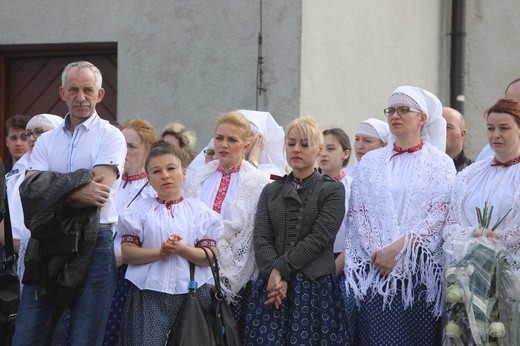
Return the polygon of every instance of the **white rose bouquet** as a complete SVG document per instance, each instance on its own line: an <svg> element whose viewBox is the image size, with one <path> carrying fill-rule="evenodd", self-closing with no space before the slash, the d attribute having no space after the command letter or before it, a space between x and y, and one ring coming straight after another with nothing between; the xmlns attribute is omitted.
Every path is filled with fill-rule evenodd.
<svg viewBox="0 0 520 346"><path fill-rule="evenodd" d="M488 210L486 203L483 212L477 207L477 214L479 221L479 233L485 235L467 240L454 241L450 251L446 252L447 269L445 274L447 287L446 294L446 304L444 328L446 345L520 345L520 281L512 271L507 259L507 251L499 239L484 236L488 233L495 230L505 218L507 214L500 218L490 230L489 225L493 208Z"/></svg>

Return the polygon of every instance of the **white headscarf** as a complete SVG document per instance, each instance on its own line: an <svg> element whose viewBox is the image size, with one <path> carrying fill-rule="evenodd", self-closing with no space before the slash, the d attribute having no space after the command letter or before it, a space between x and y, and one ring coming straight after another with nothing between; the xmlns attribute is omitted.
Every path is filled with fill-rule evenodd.
<svg viewBox="0 0 520 346"><path fill-rule="evenodd" d="M412 98L418 106L419 110L427 114L427 120L421 130L421 139L426 142L428 142L439 149L440 151L445 152L446 140L446 122L442 115L442 105L439 99L432 93L418 87L408 86L400 86L391 95L388 102L388 106L393 106L395 103L391 100L396 100L392 96L395 94L404 94ZM389 136L389 143L395 143L395 137L391 134Z"/></svg>
<svg viewBox="0 0 520 346"><path fill-rule="evenodd" d="M259 165L273 165L279 172L282 176L284 174L287 163L284 153L284 130L275 120L269 112L264 112L248 110L237 110L256 126L255 132L257 130L264 136L265 146L261 154L259 161Z"/></svg>
<svg viewBox="0 0 520 346"><path fill-rule="evenodd" d="M39 127L43 127L53 129L59 126L63 123L64 119L62 117L55 115L51 114L47 114L43 113L45 114L38 114L33 116L29 121L26 126L26 129L34 128Z"/></svg>
<svg viewBox="0 0 520 346"><path fill-rule="evenodd" d="M372 137L377 138L386 143L388 142L388 136L390 132L388 124L385 122L375 118L370 118L361 122L355 132L356 135L364 135Z"/></svg>

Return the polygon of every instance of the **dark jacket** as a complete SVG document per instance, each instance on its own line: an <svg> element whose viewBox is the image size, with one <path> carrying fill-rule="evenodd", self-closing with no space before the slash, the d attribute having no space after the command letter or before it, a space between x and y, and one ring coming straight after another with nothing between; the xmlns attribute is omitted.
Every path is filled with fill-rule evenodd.
<svg viewBox="0 0 520 346"><path fill-rule="evenodd" d="M40 294L49 295L55 295L55 301L57 305L65 307L72 306L75 295L79 289L89 264L96 242L99 225L99 208L95 207L79 208L72 208L65 205L67 195L74 190L89 183L93 177L93 171L85 169L81 169L71 173L41 172L27 178L20 187L20 192L24 214L24 221L26 226L31 232L31 237L28 244L25 257L25 271L22 283L29 285L37 284Z"/></svg>
<svg viewBox="0 0 520 346"><path fill-rule="evenodd" d="M333 251L333 243L345 215L345 190L343 184L334 180L315 171L313 175L303 180L303 187L297 190L293 186L292 175L287 175L282 179L268 184L263 190L259 200L253 237L254 241L255 256L259 270L264 277L268 278L273 268L277 268L288 282L294 274L300 271L313 281L324 275L332 275L336 272Z"/></svg>
<svg viewBox="0 0 520 346"><path fill-rule="evenodd" d="M465 156L463 149L460 154L455 158L453 159L456 169L457 172L459 172L463 170L465 168L475 162Z"/></svg>

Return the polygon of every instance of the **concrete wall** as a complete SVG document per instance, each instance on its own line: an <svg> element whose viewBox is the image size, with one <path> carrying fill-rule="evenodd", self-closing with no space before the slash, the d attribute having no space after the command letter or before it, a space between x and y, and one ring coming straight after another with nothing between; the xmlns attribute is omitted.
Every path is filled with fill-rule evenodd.
<svg viewBox="0 0 520 346"><path fill-rule="evenodd" d="M324 128L336 126L344 128L352 137L358 122L373 116L385 121L382 111L389 95L396 86L406 84L420 86L435 93L444 105L449 106L450 80L451 18L451 1L424 1L402 0L398 1L328 0L319 1L303 0L302 77L301 112L316 116ZM495 2L476 0L466 1L465 108L466 123L469 133L465 144L467 156L475 158L486 142L483 112L502 96L505 88L510 81L520 76L520 65L517 60L520 55L520 22L518 18L520 2L513 0Z"/></svg>
<svg viewBox="0 0 520 346"><path fill-rule="evenodd" d="M85 3L56 0L42 2L6 1L0 2L0 45L94 42L118 42L118 120L138 116L150 119L159 130L169 122L177 120L196 130L199 137L198 148L206 144L214 128L211 120L219 113L238 108L255 109L257 57L260 1L224 0L220 1L160 0L149 2L134 0L93 1ZM444 105L449 105L449 88L451 1L289 0L285 1L263 0L263 27L264 85L268 91L259 98L259 110L269 110L283 126L298 114L313 114L325 128L339 125L352 135L359 121L372 116L384 120L382 110L390 93L399 85L409 84L422 87L438 95ZM465 111L470 134L466 146L468 155L475 157L486 141L482 112L501 96L509 81L520 76L518 60L520 53L520 21L516 19L520 9L520 2L513 0L494 1L467 0L466 47L466 98Z"/></svg>
<svg viewBox="0 0 520 346"><path fill-rule="evenodd" d="M161 0L154 1L126 0L78 2L50 0L42 2L4 1L0 5L0 45L11 45L54 43L118 42L118 121L133 117L149 118L159 131L169 122L178 121L197 131L199 148L207 143L213 132L213 118L223 112L241 108L255 109L258 36L260 25L260 1L225 0L221 1ZM268 88L259 100L259 110L268 110L283 124L287 123L292 115L299 113L301 34L301 3L296 1L263 0L263 25L264 87Z"/></svg>
<svg viewBox="0 0 520 346"><path fill-rule="evenodd" d="M469 135L466 143L470 156L475 157L487 141L485 133L486 126L483 116L484 111L490 107L500 98L504 96L504 91L510 81L520 77L520 21L518 17L520 10L520 2L516 0L507 0L496 2L477 0L473 1L467 1L466 72L466 101L465 114Z"/></svg>
<svg viewBox="0 0 520 346"><path fill-rule="evenodd" d="M400 1L326 0L321 1L303 0L302 76L301 112L315 116L320 122L323 128L342 127L354 141L353 135L358 123L366 118L373 117L386 121L382 111L390 94L398 85L412 85L424 88L438 95L442 102L449 97L444 76L449 73L449 60L447 56L449 38L445 34L445 23L444 14L447 10L441 2L405 0Z"/></svg>

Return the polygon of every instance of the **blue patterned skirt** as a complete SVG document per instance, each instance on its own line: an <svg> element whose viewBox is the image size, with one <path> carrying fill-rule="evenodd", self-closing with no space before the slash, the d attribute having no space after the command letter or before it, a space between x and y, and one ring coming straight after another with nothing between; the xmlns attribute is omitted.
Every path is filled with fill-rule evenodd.
<svg viewBox="0 0 520 346"><path fill-rule="evenodd" d="M347 328L347 323L344 312L344 304L336 277L332 275L323 276L314 281L309 279L303 273L296 273L289 284L287 295L279 309L272 307L266 307L264 303L267 299L267 286L268 280L260 275L254 284L251 292L246 316L244 334L244 345L350 345L350 340Z"/></svg>
<svg viewBox="0 0 520 346"><path fill-rule="evenodd" d="M377 294L372 297L368 296L360 302L360 307L357 314L359 319L356 325L355 338L354 345L369 345L373 346L378 345L384 346L397 345L401 346L432 345L441 345L442 330L441 319L433 316L434 304L427 303L425 298L426 286L422 284L414 286L414 305L406 308L401 299L401 291L398 290L390 306L387 304L383 310L383 295Z"/></svg>
<svg viewBox="0 0 520 346"><path fill-rule="evenodd" d="M125 264L118 268L118 280L111 305L103 342L103 346L110 346L117 345L119 336L120 323L129 289L131 284L125 277L126 271L128 266Z"/></svg>
<svg viewBox="0 0 520 346"><path fill-rule="evenodd" d="M165 345L168 333L178 314L186 295L187 294L171 294L148 290L141 290L131 283L123 314L118 344L124 346L159 345ZM206 311L211 303L211 296L207 285L203 285L197 289L196 294Z"/></svg>

